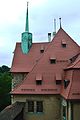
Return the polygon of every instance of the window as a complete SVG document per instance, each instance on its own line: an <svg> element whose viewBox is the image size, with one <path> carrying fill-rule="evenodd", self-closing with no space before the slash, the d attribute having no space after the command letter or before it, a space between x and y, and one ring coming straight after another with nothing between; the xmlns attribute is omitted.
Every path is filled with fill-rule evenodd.
<svg viewBox="0 0 80 120"><path fill-rule="evenodd" d="M42 85L42 75L41 74L37 74L36 77L36 85Z"/></svg>
<svg viewBox="0 0 80 120"><path fill-rule="evenodd" d="M57 73L59 74L56 74L56 84L59 85L62 83L62 78L61 74Z"/></svg>
<svg viewBox="0 0 80 120"><path fill-rule="evenodd" d="M37 106L36 111L37 112L43 112L43 101L37 101L36 104L36 108Z"/></svg>
<svg viewBox="0 0 80 120"><path fill-rule="evenodd" d="M42 45L40 49L40 52L43 53L44 51L44 46Z"/></svg>
<svg viewBox="0 0 80 120"><path fill-rule="evenodd" d="M56 62L56 57L54 55L50 55L50 58L49 59L51 64L55 64Z"/></svg>
<svg viewBox="0 0 80 120"><path fill-rule="evenodd" d="M65 48L66 48L66 40L64 38L62 41L62 47Z"/></svg>
<svg viewBox="0 0 80 120"><path fill-rule="evenodd" d="M66 48L66 44L62 44L62 47L65 48Z"/></svg>
<svg viewBox="0 0 80 120"><path fill-rule="evenodd" d="M63 106L63 120L66 120L66 106Z"/></svg>
<svg viewBox="0 0 80 120"><path fill-rule="evenodd" d="M55 59L51 59L50 62L51 64L55 64L56 62L56 60Z"/></svg>
<svg viewBox="0 0 80 120"><path fill-rule="evenodd" d="M43 53L44 51L45 50L41 49L40 52Z"/></svg>
<svg viewBox="0 0 80 120"><path fill-rule="evenodd" d="M64 80L64 88L67 88L68 84L69 86L70 81L68 80Z"/></svg>
<svg viewBox="0 0 80 120"><path fill-rule="evenodd" d="M42 85L42 80L36 80L36 85Z"/></svg>
<svg viewBox="0 0 80 120"><path fill-rule="evenodd" d="M59 85L60 85L62 81L60 80L56 80L56 84Z"/></svg>
<svg viewBox="0 0 80 120"><path fill-rule="evenodd" d="M28 101L28 112L34 112L38 113L39 112L43 112L43 101Z"/></svg>
<svg viewBox="0 0 80 120"><path fill-rule="evenodd" d="M34 101L28 101L28 112L34 112Z"/></svg>
<svg viewBox="0 0 80 120"><path fill-rule="evenodd" d="M51 64L55 64L56 63L56 59L52 58L51 57L50 62Z"/></svg>

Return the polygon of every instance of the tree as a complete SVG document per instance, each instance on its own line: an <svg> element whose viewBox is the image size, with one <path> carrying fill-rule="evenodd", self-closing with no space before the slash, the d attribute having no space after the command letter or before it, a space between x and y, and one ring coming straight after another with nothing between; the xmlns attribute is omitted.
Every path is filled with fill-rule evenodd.
<svg viewBox="0 0 80 120"><path fill-rule="evenodd" d="M10 95L11 87L11 83L12 77L10 71L9 73L10 68L4 65L1 67L0 68L0 111L6 107L6 106L10 104Z"/></svg>

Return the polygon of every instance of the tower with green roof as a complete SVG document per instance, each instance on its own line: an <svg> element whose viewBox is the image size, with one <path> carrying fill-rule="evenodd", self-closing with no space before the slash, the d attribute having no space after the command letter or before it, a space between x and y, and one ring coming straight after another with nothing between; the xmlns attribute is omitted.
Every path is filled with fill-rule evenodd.
<svg viewBox="0 0 80 120"><path fill-rule="evenodd" d="M29 51L32 45L32 33L29 32L29 26L28 13L28 1L27 3L27 8L26 19L25 32L22 33L21 40L21 47L23 54L27 54Z"/></svg>

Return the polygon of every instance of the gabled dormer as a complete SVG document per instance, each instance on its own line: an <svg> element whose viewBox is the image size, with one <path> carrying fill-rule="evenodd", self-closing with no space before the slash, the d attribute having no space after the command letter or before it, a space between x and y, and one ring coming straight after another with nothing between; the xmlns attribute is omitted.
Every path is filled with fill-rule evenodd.
<svg viewBox="0 0 80 120"><path fill-rule="evenodd" d="M29 51L32 45L32 33L29 32L29 26L28 13L28 1L27 3L27 8L26 19L25 32L22 33L21 40L21 47L23 54L27 54Z"/></svg>

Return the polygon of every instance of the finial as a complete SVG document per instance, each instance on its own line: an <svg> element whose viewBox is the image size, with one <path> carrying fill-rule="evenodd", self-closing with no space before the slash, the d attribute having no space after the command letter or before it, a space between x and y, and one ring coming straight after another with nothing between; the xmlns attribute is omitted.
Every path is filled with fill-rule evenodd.
<svg viewBox="0 0 80 120"><path fill-rule="evenodd" d="M27 0L27 7L28 9L28 4L29 2Z"/></svg>
<svg viewBox="0 0 80 120"><path fill-rule="evenodd" d="M62 27L61 24L61 18L59 18L60 22L60 29Z"/></svg>
<svg viewBox="0 0 80 120"><path fill-rule="evenodd" d="M25 31L29 32L29 25L28 14L28 4L29 2L27 0L27 9L26 18L26 22Z"/></svg>
<svg viewBox="0 0 80 120"><path fill-rule="evenodd" d="M56 35L56 19L54 19L54 26L53 37Z"/></svg>

